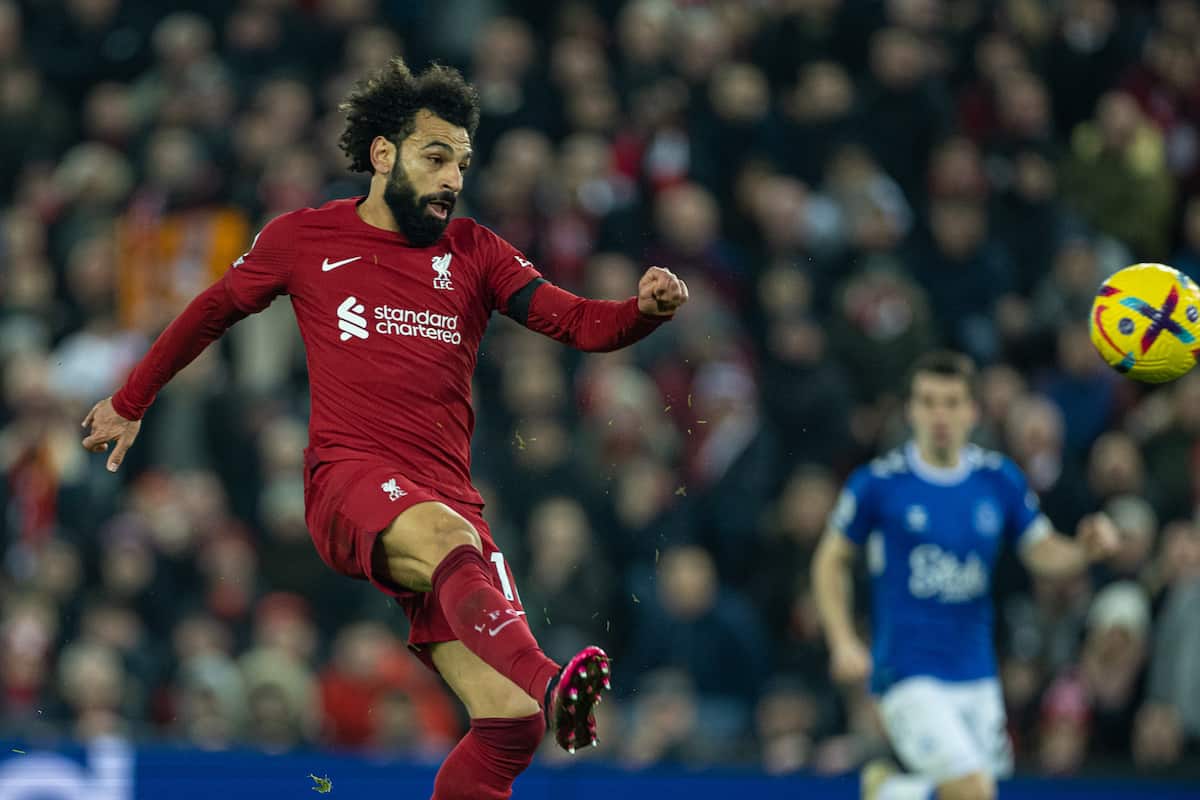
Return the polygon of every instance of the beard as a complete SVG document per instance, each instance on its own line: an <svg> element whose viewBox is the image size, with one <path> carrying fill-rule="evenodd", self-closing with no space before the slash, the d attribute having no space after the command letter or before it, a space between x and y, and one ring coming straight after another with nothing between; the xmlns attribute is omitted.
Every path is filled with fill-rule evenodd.
<svg viewBox="0 0 1200 800"><path fill-rule="evenodd" d="M452 192L440 192L419 196L402 168L397 167L389 177L385 189L384 198L400 230L409 242L418 247L427 247L439 239L450 221L456 200ZM445 219L440 219L432 214L429 209L431 201L443 204L447 211Z"/></svg>

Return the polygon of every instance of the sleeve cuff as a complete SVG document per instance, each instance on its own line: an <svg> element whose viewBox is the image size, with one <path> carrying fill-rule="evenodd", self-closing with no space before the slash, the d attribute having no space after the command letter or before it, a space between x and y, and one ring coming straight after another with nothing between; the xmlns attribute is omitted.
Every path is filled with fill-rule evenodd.
<svg viewBox="0 0 1200 800"><path fill-rule="evenodd" d="M635 312L639 320L650 323L657 324L668 322L674 318L674 313L667 315L658 315L645 313L639 308L637 296L630 298Z"/></svg>
<svg viewBox="0 0 1200 800"><path fill-rule="evenodd" d="M1052 524L1045 514L1039 514L1025 529L1018 538L1018 546L1021 552L1025 552L1053 533L1054 529Z"/></svg>
<svg viewBox="0 0 1200 800"><path fill-rule="evenodd" d="M127 420L134 421L141 419L142 414L136 412L126 401L124 395L124 388L113 395L111 401L114 411L119 415Z"/></svg>

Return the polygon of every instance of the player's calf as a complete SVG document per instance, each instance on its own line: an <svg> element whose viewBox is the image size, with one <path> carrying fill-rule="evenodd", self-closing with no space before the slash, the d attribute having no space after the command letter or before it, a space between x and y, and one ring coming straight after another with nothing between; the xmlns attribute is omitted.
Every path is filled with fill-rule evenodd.
<svg viewBox="0 0 1200 800"><path fill-rule="evenodd" d="M955 779L946 781L939 785L937 794L938 800L995 800L996 794L996 785L993 777L983 772L975 772Z"/></svg>
<svg viewBox="0 0 1200 800"><path fill-rule="evenodd" d="M545 723L540 713L520 718L472 718L470 730L446 759L436 776L433 800L506 800L511 797L512 783L530 764L545 732Z"/></svg>
<svg viewBox="0 0 1200 800"><path fill-rule="evenodd" d="M397 585L415 591L427 592L432 590L433 574L450 553L463 546L470 546L480 553L482 545L480 537L472 524L451 508L441 503L426 502L414 505L399 515L377 539L373 556L376 562Z"/></svg>

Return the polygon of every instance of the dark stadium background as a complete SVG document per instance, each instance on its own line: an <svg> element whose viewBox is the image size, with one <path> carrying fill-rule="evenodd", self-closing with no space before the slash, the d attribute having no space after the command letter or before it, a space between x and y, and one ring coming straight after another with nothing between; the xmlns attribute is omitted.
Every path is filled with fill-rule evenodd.
<svg viewBox="0 0 1200 800"><path fill-rule="evenodd" d="M1124 534L1120 558L1080 580L1032 583L1011 563L996 578L1002 673L1022 773L1197 777L1200 751L1200 373L1154 391L1119 379L1091 350L1086 317L1096 285L1118 267L1163 260L1200 279L1200 9L1195 2L912 0L603 1L199 0L0 0L0 466L4 473L0 542L0 738L43 749L114 734L138 743L280 753L318 748L437 761L463 729L462 709L403 648L402 615L374 590L330 573L313 551L303 523L301 469L307 402L302 350L286 301L240 324L163 392L118 477L79 448L79 421L92 403L114 390L157 332L277 214L366 190L344 167L335 105L355 78L399 52L416 67L434 59L457 66L480 87L484 109L461 213L476 217L521 248L551 280L590 297L628 297L644 265L666 265L688 281L692 300L677 320L630 352L583 357L498 318L485 342L476 387L475 471L493 531L514 569L536 634L553 658L597 640L615 655L617 698L602 707L602 746L587 758L633 769L669 763L839 774L886 750L863 693L831 685L807 577L811 551L845 472L902 439L900 381L912 357L936 343L966 350L983 365L981 443L1007 452L1027 471L1053 521L1068 532L1087 510L1107 508Z"/></svg>

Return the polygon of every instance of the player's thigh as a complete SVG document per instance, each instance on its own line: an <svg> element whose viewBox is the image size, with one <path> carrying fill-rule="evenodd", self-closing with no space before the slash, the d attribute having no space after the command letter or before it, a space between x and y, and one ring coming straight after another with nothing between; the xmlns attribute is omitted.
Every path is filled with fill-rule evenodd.
<svg viewBox="0 0 1200 800"><path fill-rule="evenodd" d="M959 714L983 758L987 773L999 778L1009 777L1013 771L1014 761L1011 741L1008 734L1002 689L998 680L990 679L966 683L953 687L953 693Z"/></svg>
<svg viewBox="0 0 1200 800"><path fill-rule="evenodd" d="M995 800L996 792L995 778L983 772L975 772L939 784L937 792L937 800Z"/></svg>
<svg viewBox="0 0 1200 800"><path fill-rule="evenodd" d="M384 570L394 583L411 590L423 592L432 590L432 573L445 556L459 546L468 545L481 549L480 536L473 524L446 504L436 501L425 501L412 505L397 515L377 539L372 556L376 571Z"/></svg>
<svg viewBox="0 0 1200 800"><path fill-rule="evenodd" d="M900 681L879 700L879 709L885 730L896 754L909 771L927 776L939 784L986 770L986 764L972 735L964 723L953 698L941 682L931 679L918 677Z"/></svg>
<svg viewBox="0 0 1200 800"><path fill-rule="evenodd" d="M431 655L434 665L447 683L464 704L472 718L517 718L529 716L540 711L540 705L514 683L485 663L459 641L447 641L430 645Z"/></svg>

